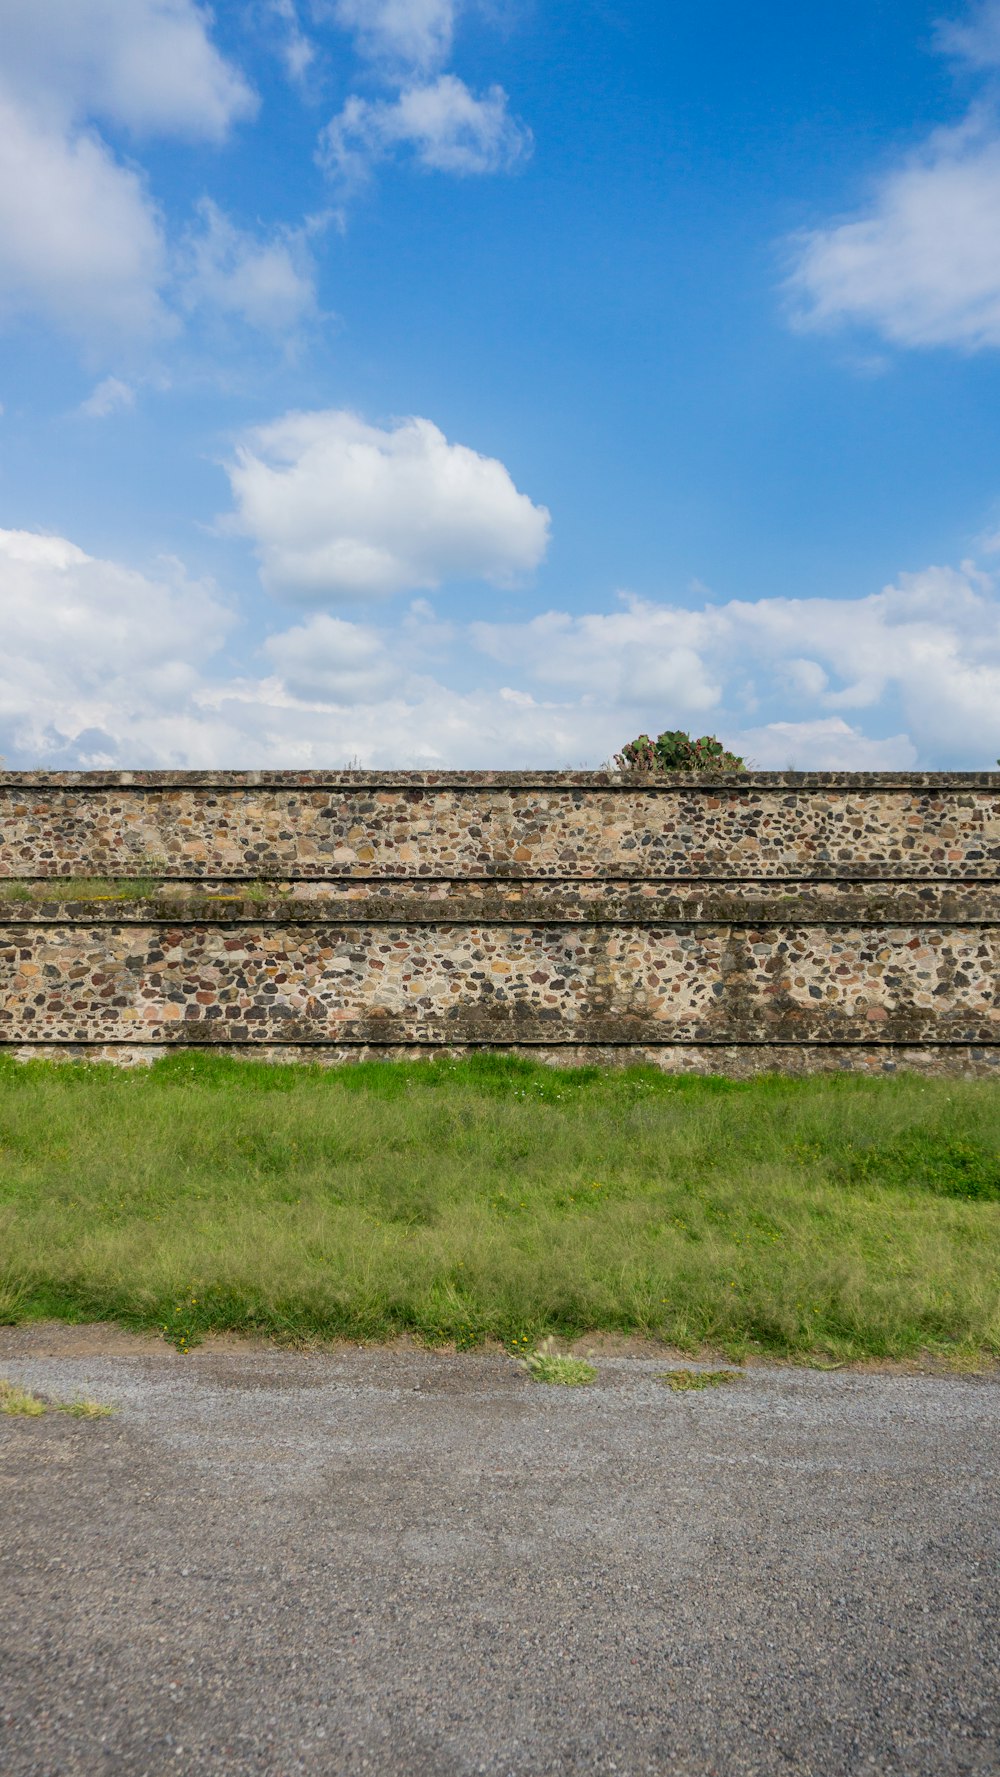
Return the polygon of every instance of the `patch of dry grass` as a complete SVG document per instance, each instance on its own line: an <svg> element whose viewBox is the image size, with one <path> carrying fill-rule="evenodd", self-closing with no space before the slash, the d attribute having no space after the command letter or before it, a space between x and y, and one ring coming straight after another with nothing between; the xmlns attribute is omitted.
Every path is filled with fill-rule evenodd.
<svg viewBox="0 0 1000 1777"><path fill-rule="evenodd" d="M660 1373L656 1378L675 1392L699 1391L727 1384L737 1379L737 1372L728 1369L711 1371L680 1368Z"/></svg>
<svg viewBox="0 0 1000 1777"><path fill-rule="evenodd" d="M91 1419L111 1416L113 1408L88 1399L77 1400L65 1402L35 1395L0 1377L0 1413L11 1416L38 1417L49 1411L61 1412L71 1416Z"/></svg>
<svg viewBox="0 0 1000 1777"><path fill-rule="evenodd" d="M0 1377L0 1414L12 1416L36 1417L45 1414L46 1405L40 1398Z"/></svg>

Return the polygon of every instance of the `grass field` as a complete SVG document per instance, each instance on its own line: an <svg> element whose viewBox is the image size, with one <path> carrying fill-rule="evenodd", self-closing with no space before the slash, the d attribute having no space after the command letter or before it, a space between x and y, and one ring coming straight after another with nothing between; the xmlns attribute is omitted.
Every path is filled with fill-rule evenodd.
<svg viewBox="0 0 1000 1777"><path fill-rule="evenodd" d="M903 1357L929 1351L963 1362L1000 1351L1000 1093L992 1082L834 1076L736 1083L639 1071L549 1070L502 1057L320 1068L268 1066L186 1053L141 1070L0 1060L0 1318L111 1319L162 1330L182 1349L209 1329L258 1331L286 1338L386 1338L402 1332L467 1345L491 1337L522 1348L544 1336L604 1329L660 1337L690 1351L709 1344L737 1358L755 1351L822 1358Z"/></svg>

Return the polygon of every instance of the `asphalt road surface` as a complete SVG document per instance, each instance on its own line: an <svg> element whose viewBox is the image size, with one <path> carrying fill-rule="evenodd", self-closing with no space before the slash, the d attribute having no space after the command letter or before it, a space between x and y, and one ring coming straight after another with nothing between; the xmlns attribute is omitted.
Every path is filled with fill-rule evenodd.
<svg viewBox="0 0 1000 1777"><path fill-rule="evenodd" d="M343 1349L312 1355L230 1345L186 1355L99 1329L0 1330L0 1376L61 1399L90 1395L119 1409L110 1420L0 1418L0 1771L3 1777L385 1773L392 1777L531 1777L599 1773L692 1777L993 1774L1000 1771L999 1386L996 1380L751 1368L729 1387L676 1395L655 1379L663 1361L601 1357L596 1385L574 1391L533 1384L502 1354Z"/></svg>

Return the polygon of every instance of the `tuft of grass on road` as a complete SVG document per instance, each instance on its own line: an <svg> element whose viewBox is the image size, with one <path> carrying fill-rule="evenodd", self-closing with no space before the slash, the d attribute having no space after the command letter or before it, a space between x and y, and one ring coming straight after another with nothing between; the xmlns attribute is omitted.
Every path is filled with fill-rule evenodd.
<svg viewBox="0 0 1000 1777"><path fill-rule="evenodd" d="M0 1059L0 1315L112 1320L161 1331L186 1350L210 1329L255 1332L292 1340L342 1336L371 1341L404 1333L468 1346L490 1337L522 1352L549 1334L570 1337L597 1329L662 1338L690 1352L709 1344L736 1359L754 1351L838 1360L944 1353L957 1362L1000 1351L1000 1096L994 1083L899 1076L764 1077L743 1083L645 1071L553 1070L505 1056L358 1064L338 1069L247 1062L181 1051L146 1070Z"/></svg>
<svg viewBox="0 0 1000 1777"><path fill-rule="evenodd" d="M595 1381L598 1373L594 1365L586 1360L556 1352L554 1339L550 1335L534 1350L519 1358L519 1362L531 1380L547 1384L571 1387L587 1386Z"/></svg>
<svg viewBox="0 0 1000 1777"><path fill-rule="evenodd" d="M21 1417L37 1417L43 1415L46 1410L45 1404L40 1398L0 1377L0 1414Z"/></svg>
<svg viewBox="0 0 1000 1777"><path fill-rule="evenodd" d="M727 1384L736 1379L738 1373L731 1370L694 1370L681 1368L669 1370L658 1374L657 1379L675 1392L700 1391Z"/></svg>
<svg viewBox="0 0 1000 1777"><path fill-rule="evenodd" d="M91 1419L111 1416L115 1409L88 1399L82 1399L66 1402L40 1397L0 1377L0 1415L27 1417L40 1417L50 1410L61 1412L71 1416Z"/></svg>
<svg viewBox="0 0 1000 1777"><path fill-rule="evenodd" d="M52 1410L66 1414L72 1417L91 1419L109 1417L114 1414L115 1408L109 1405L100 1403L86 1398L66 1402L60 1401L52 1401L48 1403Z"/></svg>

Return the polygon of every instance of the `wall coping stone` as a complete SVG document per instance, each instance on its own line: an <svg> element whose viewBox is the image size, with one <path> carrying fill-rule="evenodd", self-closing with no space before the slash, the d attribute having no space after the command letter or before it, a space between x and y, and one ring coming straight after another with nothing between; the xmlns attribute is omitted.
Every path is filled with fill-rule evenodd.
<svg viewBox="0 0 1000 1777"><path fill-rule="evenodd" d="M308 790L413 788L476 791L491 787L516 790L637 790L669 793L684 790L724 791L779 790L823 791L842 788L872 793L887 790L996 790L1000 795L1000 770L976 772L852 772L624 773L605 771L286 771L278 770L236 771L150 770L146 771L0 771L0 789L71 789L77 792L113 788L144 790L208 788L237 791L253 788L296 788Z"/></svg>

